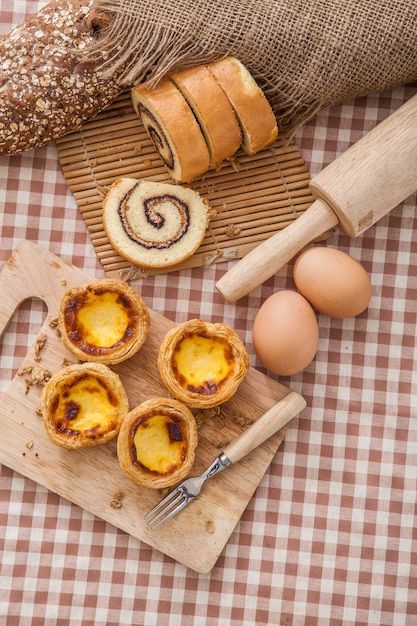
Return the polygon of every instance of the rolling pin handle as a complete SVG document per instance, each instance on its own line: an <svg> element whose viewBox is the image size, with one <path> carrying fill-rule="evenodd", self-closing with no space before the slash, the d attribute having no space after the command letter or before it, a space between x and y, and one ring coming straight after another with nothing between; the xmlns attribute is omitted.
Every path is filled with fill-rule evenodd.
<svg viewBox="0 0 417 626"><path fill-rule="evenodd" d="M317 199L305 212L290 225L264 241L234 265L215 285L226 301L234 302L247 294L272 276L295 256L306 245L338 224L338 218L331 208L322 199Z"/></svg>

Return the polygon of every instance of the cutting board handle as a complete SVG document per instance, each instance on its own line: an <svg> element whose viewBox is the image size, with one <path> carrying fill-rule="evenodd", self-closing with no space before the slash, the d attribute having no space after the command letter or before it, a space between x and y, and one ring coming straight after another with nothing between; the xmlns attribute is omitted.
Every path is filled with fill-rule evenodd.
<svg viewBox="0 0 417 626"><path fill-rule="evenodd" d="M3 268L0 273L0 338L2 337L13 316L21 304L26 300L32 297L33 293L33 283L31 283L32 271L40 268L34 267L33 261L27 266L27 283L28 285L27 294L25 289L22 290L21 274L19 278L19 289L16 289L17 280L15 269L17 264L21 262L17 260L21 253L25 254L25 250L28 242L22 242L14 251Z"/></svg>
<svg viewBox="0 0 417 626"><path fill-rule="evenodd" d="M69 265L64 261L52 253L27 240L23 240L18 245L0 272L0 338L2 337L15 312L24 301L35 298L43 301L49 310L55 301L59 293L67 288L66 278L68 274Z"/></svg>

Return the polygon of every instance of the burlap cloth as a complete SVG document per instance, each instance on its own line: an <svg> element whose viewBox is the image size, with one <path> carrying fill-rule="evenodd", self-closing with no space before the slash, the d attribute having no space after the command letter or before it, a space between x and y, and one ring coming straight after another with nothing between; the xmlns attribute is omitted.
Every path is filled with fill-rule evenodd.
<svg viewBox="0 0 417 626"><path fill-rule="evenodd" d="M249 69L265 92L276 114L283 138L290 139L299 127L325 107L371 93L382 91L417 80L417 0L228 0L101 0L95 0L92 16L97 30L97 45L86 54L91 58L99 51L107 50L107 59L100 70L109 75L117 69L122 69L122 80L125 85L141 81L155 85L162 75L172 70L212 61L229 54L237 56Z"/></svg>

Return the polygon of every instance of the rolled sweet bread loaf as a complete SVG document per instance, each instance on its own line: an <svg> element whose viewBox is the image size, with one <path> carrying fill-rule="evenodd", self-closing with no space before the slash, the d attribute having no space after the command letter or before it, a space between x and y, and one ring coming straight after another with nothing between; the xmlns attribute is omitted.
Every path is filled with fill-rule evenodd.
<svg viewBox="0 0 417 626"><path fill-rule="evenodd" d="M134 265L145 268L161 268L175 265L191 256L200 245L205 235L211 213L208 202L195 190L179 185L122 177L113 182L103 202L103 225L111 244L118 253Z"/></svg>
<svg viewBox="0 0 417 626"><path fill-rule="evenodd" d="M121 89L115 76L100 78L96 72L94 62L81 63L83 51L95 40L95 26L87 20L92 0L53 0L36 14L0 38L1 71L0 76L0 155L11 155L39 147L76 129L115 100Z"/></svg>
<svg viewBox="0 0 417 626"><path fill-rule="evenodd" d="M276 118L265 95L245 66L236 58L229 56L220 61L176 71L163 78L153 90L140 83L132 88L132 99L134 107L175 182L190 182L211 169L218 169L225 160L233 158L240 147L248 155L253 155L269 146L277 138L278 130Z"/></svg>

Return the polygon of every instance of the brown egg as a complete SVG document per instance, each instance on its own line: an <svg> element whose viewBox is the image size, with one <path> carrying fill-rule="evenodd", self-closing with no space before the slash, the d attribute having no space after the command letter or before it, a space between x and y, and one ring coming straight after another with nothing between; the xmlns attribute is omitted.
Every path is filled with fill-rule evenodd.
<svg viewBox="0 0 417 626"><path fill-rule="evenodd" d="M298 373L308 366L317 353L319 337L319 331L315 313L306 299L296 291L288 290L282 290L271 295L261 306L255 318L252 331L253 344L257 355L264 366L273 373L284 376L288 376Z"/></svg>
<svg viewBox="0 0 417 626"><path fill-rule="evenodd" d="M296 286L302 295L321 313L337 318L344 318L357 316L368 307L372 293L370 277L362 265L345 252L332 248L319 246L309 248L299 255L294 264L293 275Z"/></svg>

